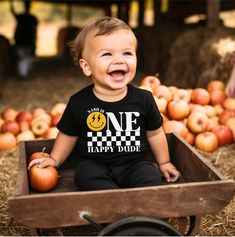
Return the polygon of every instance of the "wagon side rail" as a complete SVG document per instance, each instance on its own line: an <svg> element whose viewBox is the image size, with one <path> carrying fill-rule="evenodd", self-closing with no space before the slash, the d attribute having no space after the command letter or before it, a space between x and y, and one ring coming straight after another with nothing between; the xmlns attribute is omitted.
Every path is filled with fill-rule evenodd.
<svg viewBox="0 0 235 237"><path fill-rule="evenodd" d="M174 133L168 133L167 136L171 160L175 164L177 168L183 175L185 182L192 182L196 181L197 182L202 181L225 180L225 177L205 158L192 146L186 142L183 138L178 135Z"/></svg>
<svg viewBox="0 0 235 237"><path fill-rule="evenodd" d="M124 217L135 216L147 216L155 218L161 218L178 217L207 214L215 214L228 205L234 194L235 184L233 180L222 180L224 181L198 182L179 184L173 184L156 187L152 187L128 189L114 190L79 192L53 193L18 196L9 198L9 206L15 219L25 225L30 227L47 228L51 228L61 226L67 226L86 225L87 223L82 217L82 213L86 213L93 217L99 223L110 223L119 220Z"/></svg>

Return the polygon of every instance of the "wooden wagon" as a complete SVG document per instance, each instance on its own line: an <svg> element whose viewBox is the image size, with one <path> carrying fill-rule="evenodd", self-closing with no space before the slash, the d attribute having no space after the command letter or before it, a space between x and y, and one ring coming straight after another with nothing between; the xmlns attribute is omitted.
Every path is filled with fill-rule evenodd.
<svg viewBox="0 0 235 237"><path fill-rule="evenodd" d="M15 195L9 198L9 207L14 217L17 221L30 228L33 234L42 234L44 229L65 227L72 226L94 225L101 229L105 226L100 235L128 235L128 230L135 231L135 227L150 229L160 225L159 229L167 229L164 235L169 235L170 226L164 221L170 218L175 218L179 220L176 228L179 234L195 235L199 229L200 217L203 214L216 214L228 204L234 195L235 183L232 179L226 179L201 155L176 134L170 133L167 136L171 159L172 161L182 174L182 178L176 183L153 187L136 188L115 190L109 190L82 192L77 189L73 181L75 161L69 158L58 170L59 174L59 181L55 189L46 193L37 193L31 190L28 182L27 169L28 159L33 152L40 151L43 147L47 147L47 153L51 150L54 140L38 140L21 142L19 148L19 167ZM124 228L125 232L120 232L120 226ZM149 153L149 159L151 159L151 153ZM149 232L141 232L144 235Z"/></svg>

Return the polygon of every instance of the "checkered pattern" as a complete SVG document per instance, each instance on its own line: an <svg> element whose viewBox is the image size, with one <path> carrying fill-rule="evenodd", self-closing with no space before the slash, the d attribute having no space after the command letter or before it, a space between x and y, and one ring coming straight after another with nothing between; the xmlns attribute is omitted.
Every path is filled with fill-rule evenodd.
<svg viewBox="0 0 235 237"><path fill-rule="evenodd" d="M140 144L140 131L138 130L136 131L119 131L113 132L109 131L101 132L88 132L87 135L88 143L87 141L87 146L89 147L98 146L96 147L116 146L139 146Z"/></svg>

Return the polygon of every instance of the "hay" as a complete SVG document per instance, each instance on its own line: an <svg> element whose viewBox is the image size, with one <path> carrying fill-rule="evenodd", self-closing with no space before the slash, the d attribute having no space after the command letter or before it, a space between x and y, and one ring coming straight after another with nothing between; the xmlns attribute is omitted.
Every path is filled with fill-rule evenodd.
<svg viewBox="0 0 235 237"><path fill-rule="evenodd" d="M199 235L206 236L222 236L220 235L227 236L234 236L235 230L235 196L230 203L230 204L225 207L218 215L207 215L202 218L199 234Z"/></svg>
<svg viewBox="0 0 235 237"><path fill-rule="evenodd" d="M13 195L15 187L15 183L17 172L17 165L18 167L17 160L18 153L17 149L14 149L8 152L0 153L0 191L1 189L0 196L0 234L3 235L30 235L28 228L23 226L18 223L13 219L8 207L8 202L7 200L9 196Z"/></svg>
<svg viewBox="0 0 235 237"><path fill-rule="evenodd" d="M65 102L68 100L69 96L91 82L89 80L81 77L76 68L73 68L69 71L62 72L62 70L52 71L53 75L46 72L41 72L45 74L35 76L29 81L17 81L11 78L7 78L4 88L2 88L2 98L0 98L0 112L7 106L11 106L19 110L30 110L38 106L40 106L48 110L51 108L52 104L60 101ZM12 195L14 191L17 172L17 165L18 150L17 148L7 152L0 153L0 227L0 235L22 235L20 236L30 235L29 229L26 227L16 222L12 217L7 204L7 198ZM201 226L199 231L199 235L234 235L235 231L235 197L227 207L215 216L210 215L206 215L203 217ZM235 144L231 144L220 148L213 153L202 153L225 177L235 179ZM49 230L43 234L48 235L58 235L62 233L65 235L87 235L85 234L94 235L98 233L93 228L87 227L71 227L67 228L61 228L59 232L56 230Z"/></svg>
<svg viewBox="0 0 235 237"><path fill-rule="evenodd" d="M228 206L226 206L221 212L216 215L207 215L203 216L199 233L199 235L210 236L234 236L235 230L235 195ZM228 145L221 147L213 153L207 153L199 151L206 158L223 174L225 178L235 180L235 144L231 144L233 145Z"/></svg>
<svg viewBox="0 0 235 237"><path fill-rule="evenodd" d="M231 57L234 55L235 49L231 51L228 50L224 55L220 55L217 51L214 46L219 40L229 38L235 42L235 36L233 31L227 28L221 27L214 29L209 29L205 27L195 28L195 29L186 31L178 37L172 45L170 51L170 59L169 66L166 73L166 79L165 84L170 85L181 87L189 87L193 88L198 87L206 87L210 80L220 80L226 83L228 81L232 68L232 64Z"/></svg>

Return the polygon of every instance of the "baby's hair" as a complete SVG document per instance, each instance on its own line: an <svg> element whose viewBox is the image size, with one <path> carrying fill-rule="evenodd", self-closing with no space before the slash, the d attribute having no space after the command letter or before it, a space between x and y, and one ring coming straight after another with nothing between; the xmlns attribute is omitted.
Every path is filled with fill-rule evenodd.
<svg viewBox="0 0 235 237"><path fill-rule="evenodd" d="M83 52L85 43L87 36L91 31L95 31L96 32L95 36L108 35L115 31L122 29L128 30L132 31L130 27L126 23L119 19L111 17L106 16L106 17L99 18L98 20L93 21L82 29L78 34L76 37L69 45L71 48L71 52L73 57L74 63L74 64L79 65L79 61L82 57Z"/></svg>

